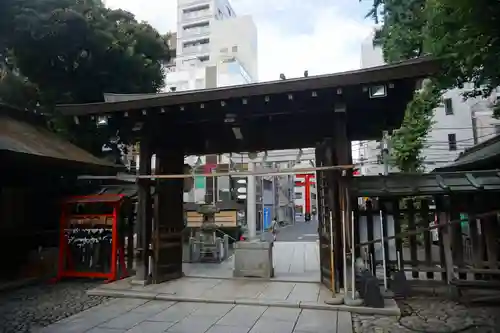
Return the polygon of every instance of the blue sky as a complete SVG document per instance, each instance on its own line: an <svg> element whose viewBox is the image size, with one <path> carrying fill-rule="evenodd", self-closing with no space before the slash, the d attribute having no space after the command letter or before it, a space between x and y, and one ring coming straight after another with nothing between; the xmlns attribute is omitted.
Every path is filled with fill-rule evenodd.
<svg viewBox="0 0 500 333"><path fill-rule="evenodd" d="M372 20L363 18L370 8L370 0L364 0L360 3L356 0L232 0L231 2L237 15L252 15L258 30L258 46L259 80L265 81L278 79L280 73L285 73L288 78L302 76L304 70L308 69L310 75L324 74L355 69L359 69L361 42L369 36L374 26ZM114 8L122 8L135 14L138 19L147 21L162 33L176 30L176 0L105 0L107 5Z"/></svg>

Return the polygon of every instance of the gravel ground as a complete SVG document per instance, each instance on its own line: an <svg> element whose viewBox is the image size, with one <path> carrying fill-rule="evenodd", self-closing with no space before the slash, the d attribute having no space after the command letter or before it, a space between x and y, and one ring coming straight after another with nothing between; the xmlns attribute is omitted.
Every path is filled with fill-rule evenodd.
<svg viewBox="0 0 500 333"><path fill-rule="evenodd" d="M469 307L441 298L433 297L414 297L399 303L402 313L401 323L414 330L411 330L402 326L398 323L398 318L393 317L369 316L352 314L354 333L404 333L408 332L437 333L465 332L472 333L493 333L500 332L500 304L498 307L488 306L479 306ZM478 324L485 324L489 326L471 327Z"/></svg>
<svg viewBox="0 0 500 333"><path fill-rule="evenodd" d="M62 281L55 284L40 284L0 293L0 333L18 333L31 332L41 327L47 326L57 321L103 303L108 298L104 297L86 296L86 290L97 287L102 281L73 280L75 281Z"/></svg>

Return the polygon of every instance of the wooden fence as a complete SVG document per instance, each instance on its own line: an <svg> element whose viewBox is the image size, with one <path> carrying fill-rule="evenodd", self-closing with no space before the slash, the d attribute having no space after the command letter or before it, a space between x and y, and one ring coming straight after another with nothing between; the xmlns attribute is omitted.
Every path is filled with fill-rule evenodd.
<svg viewBox="0 0 500 333"><path fill-rule="evenodd" d="M382 260L382 243L385 248L386 269L388 275L400 265L406 273L407 279L414 281L439 282L462 281L496 283L500 282L500 232L498 215L494 210L485 213L474 209L474 205L454 205L446 211L437 208L432 198L428 197L413 198L367 199L359 199L354 212L355 235L356 257L362 257L371 271L379 277L383 277ZM382 242L375 242L383 237L389 239ZM435 227L439 223L446 226Z"/></svg>

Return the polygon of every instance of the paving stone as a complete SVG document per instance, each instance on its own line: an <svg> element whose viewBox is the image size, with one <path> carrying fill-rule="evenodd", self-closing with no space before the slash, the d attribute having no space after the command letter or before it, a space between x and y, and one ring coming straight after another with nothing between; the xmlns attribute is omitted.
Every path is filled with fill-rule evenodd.
<svg viewBox="0 0 500 333"><path fill-rule="evenodd" d="M237 305L222 318L217 324L221 325L234 326L252 327L255 323L262 315L267 308L263 306L255 306Z"/></svg>
<svg viewBox="0 0 500 333"><path fill-rule="evenodd" d="M341 311L337 311L337 332L340 333L353 333L353 330L352 317L350 312Z"/></svg>
<svg viewBox="0 0 500 333"><path fill-rule="evenodd" d="M295 283L283 282L272 282L259 294L258 298L260 299L285 300L290 294L294 288Z"/></svg>
<svg viewBox="0 0 500 333"><path fill-rule="evenodd" d="M125 329L129 329L140 323L144 321L151 316L149 313L133 312L128 312L112 319L98 326L100 327L107 328Z"/></svg>
<svg viewBox="0 0 500 333"><path fill-rule="evenodd" d="M202 303L178 302L180 303L176 303L167 309L152 316L146 319L149 321L158 321L173 322L177 322L183 319L196 310Z"/></svg>
<svg viewBox="0 0 500 333"><path fill-rule="evenodd" d="M269 307L263 314L261 318L264 319L271 319L280 321L284 321L295 322L297 319L301 311L301 309L290 308L274 307Z"/></svg>
<svg viewBox="0 0 500 333"><path fill-rule="evenodd" d="M86 333L123 333L127 331L120 329L103 328L97 327L85 332Z"/></svg>
<svg viewBox="0 0 500 333"><path fill-rule="evenodd" d="M125 332L126 333L162 333L164 332L175 324L174 322L158 322L144 321L133 327Z"/></svg>
<svg viewBox="0 0 500 333"><path fill-rule="evenodd" d="M235 307L235 305L233 304L221 304L205 303L201 303L197 309L190 315L195 316L212 316L216 317L221 318L228 313L231 309Z"/></svg>
<svg viewBox="0 0 500 333"><path fill-rule="evenodd" d="M219 317L209 316L188 316L169 328L166 332L171 333L204 333L219 320Z"/></svg>
<svg viewBox="0 0 500 333"><path fill-rule="evenodd" d="M320 333L337 333L337 311L321 310L312 310L306 309L301 312L294 330L298 331Z"/></svg>
<svg viewBox="0 0 500 333"><path fill-rule="evenodd" d="M250 328L246 327L236 326L231 326L219 325L217 324L213 326L205 333L247 333L249 332Z"/></svg>
<svg viewBox="0 0 500 333"><path fill-rule="evenodd" d="M133 312L141 312L153 314L158 313L165 310L175 304L175 302L162 301L158 301L154 300L152 301L146 302L145 304L141 305L138 307L131 310Z"/></svg>
<svg viewBox="0 0 500 333"><path fill-rule="evenodd" d="M255 324L250 331L250 333L292 333L293 329L294 329L295 321L280 321L270 318L266 319L261 317Z"/></svg>
<svg viewBox="0 0 500 333"><path fill-rule="evenodd" d="M301 283L297 283L291 292L285 300L293 300L315 302L317 301L319 294L320 286L319 284Z"/></svg>

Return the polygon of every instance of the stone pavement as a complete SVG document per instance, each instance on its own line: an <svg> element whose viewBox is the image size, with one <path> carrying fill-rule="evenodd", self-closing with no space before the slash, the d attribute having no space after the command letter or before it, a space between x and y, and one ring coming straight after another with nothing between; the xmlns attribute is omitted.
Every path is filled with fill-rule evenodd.
<svg viewBox="0 0 500 333"><path fill-rule="evenodd" d="M500 332L500 305L492 306L488 306L483 304L479 306L468 307L446 299L441 297L413 297L400 303L402 314L401 322L405 327L401 326L398 322L398 317L391 317L385 316L352 314L354 331L356 333L401 333L424 332L444 333L455 332L482 333L493 333Z"/></svg>
<svg viewBox="0 0 500 333"><path fill-rule="evenodd" d="M342 305L329 305L324 302L332 297L331 291L319 283L289 282L281 282L251 279L221 279L184 277L180 279L155 285L140 286L132 284L130 278L103 285L87 292L91 295L100 296L170 301L233 304L239 305L272 306L307 309L338 310L366 313L374 313L388 315L399 315L399 309L393 300L386 300L386 308L378 309L363 307L353 307Z"/></svg>
<svg viewBox="0 0 500 333"><path fill-rule="evenodd" d="M352 333L352 322L350 313L339 311L307 310L288 308L223 304L189 303L185 302L181 303L158 301L149 301L133 299L119 299L80 313L38 331L40 333L158 333L162 332L173 333L337 333Z"/></svg>
<svg viewBox="0 0 500 333"><path fill-rule="evenodd" d="M319 251L319 244L316 242L283 242L279 241L274 243L273 254L273 262L275 270L275 276L274 280L285 281L320 282ZM183 270L186 276L197 277L226 278L227 279L232 278L234 263L233 256L221 264L207 263L183 263Z"/></svg>

